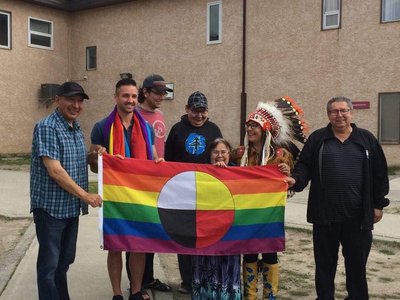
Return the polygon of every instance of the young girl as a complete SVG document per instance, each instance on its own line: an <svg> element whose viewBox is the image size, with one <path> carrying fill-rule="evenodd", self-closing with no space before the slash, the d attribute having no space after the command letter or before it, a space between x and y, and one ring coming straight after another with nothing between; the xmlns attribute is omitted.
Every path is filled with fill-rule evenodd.
<svg viewBox="0 0 400 300"><path fill-rule="evenodd" d="M192 299L203 300L209 299L230 300L237 300L241 299L240 257L240 255L204 256L192 256L193 279L192 288ZM211 164L221 167L227 167L229 164L231 148L230 144L224 138L218 138L210 144L210 160Z"/></svg>

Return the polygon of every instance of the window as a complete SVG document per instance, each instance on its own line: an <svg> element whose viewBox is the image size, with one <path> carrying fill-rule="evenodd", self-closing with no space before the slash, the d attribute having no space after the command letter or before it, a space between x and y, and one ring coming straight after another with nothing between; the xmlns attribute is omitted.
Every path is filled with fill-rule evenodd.
<svg viewBox="0 0 400 300"><path fill-rule="evenodd" d="M10 12L0 11L0 48L9 49L11 49L11 14Z"/></svg>
<svg viewBox="0 0 400 300"><path fill-rule="evenodd" d="M340 12L341 8L341 0L322 0L323 5L322 10L323 14L322 15L322 28L323 30L340 28L340 20L341 16Z"/></svg>
<svg viewBox="0 0 400 300"><path fill-rule="evenodd" d="M29 17L29 46L34 47L46 49L53 49L53 22L44 20L37 19Z"/></svg>
<svg viewBox="0 0 400 300"><path fill-rule="evenodd" d="M379 94L379 141L383 143L394 144L400 144L400 92L397 93L383 93Z"/></svg>
<svg viewBox="0 0 400 300"><path fill-rule="evenodd" d="M222 5L221 1L216 1L218 2L212 2L207 4L207 44L212 44L221 43L222 41L221 32L222 34Z"/></svg>
<svg viewBox="0 0 400 300"><path fill-rule="evenodd" d="M400 21L400 0L382 0L381 3L381 22L385 22Z"/></svg>
<svg viewBox="0 0 400 300"><path fill-rule="evenodd" d="M97 66L97 47L95 46L89 46L91 47L86 47L86 70L96 70Z"/></svg>

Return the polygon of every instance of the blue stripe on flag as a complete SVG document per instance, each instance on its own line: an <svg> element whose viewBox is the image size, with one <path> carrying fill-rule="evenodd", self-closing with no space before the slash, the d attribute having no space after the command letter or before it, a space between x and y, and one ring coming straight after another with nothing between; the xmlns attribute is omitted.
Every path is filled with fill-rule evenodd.
<svg viewBox="0 0 400 300"><path fill-rule="evenodd" d="M153 223L131 221L120 219L104 218L103 223L103 228L104 234L117 235L130 235L145 238L155 238L165 240L170 240L169 236L166 233L162 225Z"/></svg>
<svg viewBox="0 0 400 300"><path fill-rule="evenodd" d="M284 222L274 222L276 223L255 224L251 225L235 226L231 227L222 239L222 241L242 240L264 238L269 238L284 237L285 233L284 232Z"/></svg>

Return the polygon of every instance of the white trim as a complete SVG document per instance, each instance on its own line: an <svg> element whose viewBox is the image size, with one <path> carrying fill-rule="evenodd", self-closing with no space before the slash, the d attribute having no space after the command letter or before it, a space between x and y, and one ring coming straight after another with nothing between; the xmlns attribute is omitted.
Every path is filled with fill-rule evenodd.
<svg viewBox="0 0 400 300"><path fill-rule="evenodd" d="M98 193L101 197L103 200L103 157L102 155L98 155ZM102 205L99 209L98 214L98 223L99 235L100 249L104 249L103 229L103 207Z"/></svg>
<svg viewBox="0 0 400 300"><path fill-rule="evenodd" d="M7 31L8 45L0 45L0 48L5 49L11 49L11 14L10 12L0 11L0 14L5 15L8 17L7 20Z"/></svg>
<svg viewBox="0 0 400 300"><path fill-rule="evenodd" d="M206 40L207 44L217 44L222 42L222 1L213 1L215 2L211 2L207 3L207 21ZM214 5L218 5L219 18L218 23L218 35L219 39L218 40L210 41L209 36L210 38L210 10L211 6L216 6Z"/></svg>
<svg viewBox="0 0 400 300"><path fill-rule="evenodd" d="M325 12L323 16L323 29L330 29L339 28L340 22L340 10L335 10L337 11L333 11ZM331 25L326 25L326 20L328 16L334 16L332 15L337 15L337 24Z"/></svg>
<svg viewBox="0 0 400 300"><path fill-rule="evenodd" d="M327 1L330 1L328 0L323 0L322 3L323 3L323 7L322 12L323 24L322 28L323 30L328 29L335 29L340 27L340 24L341 20L340 15L342 0L338 0L338 1L338 5L337 10L327 10L326 7ZM333 15L337 15L337 24L329 25L326 24L327 18L327 17L331 16L335 16ZM335 8L336 5L331 5L334 3L329 2L328 7ZM337 1L337 0L331 0L333 1Z"/></svg>
<svg viewBox="0 0 400 300"><path fill-rule="evenodd" d="M42 49L53 50L53 43L54 45L53 39L53 35L54 31L53 22L48 20L41 19L29 16L28 19L28 46L31 47L38 48ZM31 29L31 20L34 20L49 23L51 26L51 34L49 34L32 30ZM33 44L31 42L31 34L33 34L46 37L50 37L50 47Z"/></svg>

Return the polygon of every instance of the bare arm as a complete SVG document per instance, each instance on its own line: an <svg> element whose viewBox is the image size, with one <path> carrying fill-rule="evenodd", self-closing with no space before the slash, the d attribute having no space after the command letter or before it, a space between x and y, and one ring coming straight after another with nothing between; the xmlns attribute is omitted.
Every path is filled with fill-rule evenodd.
<svg viewBox="0 0 400 300"><path fill-rule="evenodd" d="M160 158L157 153L155 146L154 144L152 147L153 157L155 162L157 163L164 162L165 160L164 158Z"/></svg>
<svg viewBox="0 0 400 300"><path fill-rule="evenodd" d="M48 172L50 177L55 181L56 181L58 185L66 191L75 196L80 198L86 203L94 207L101 207L102 201L100 195L96 194L88 193L83 189L73 180L62 166L60 161L52 159L48 157L42 157L43 162Z"/></svg>

